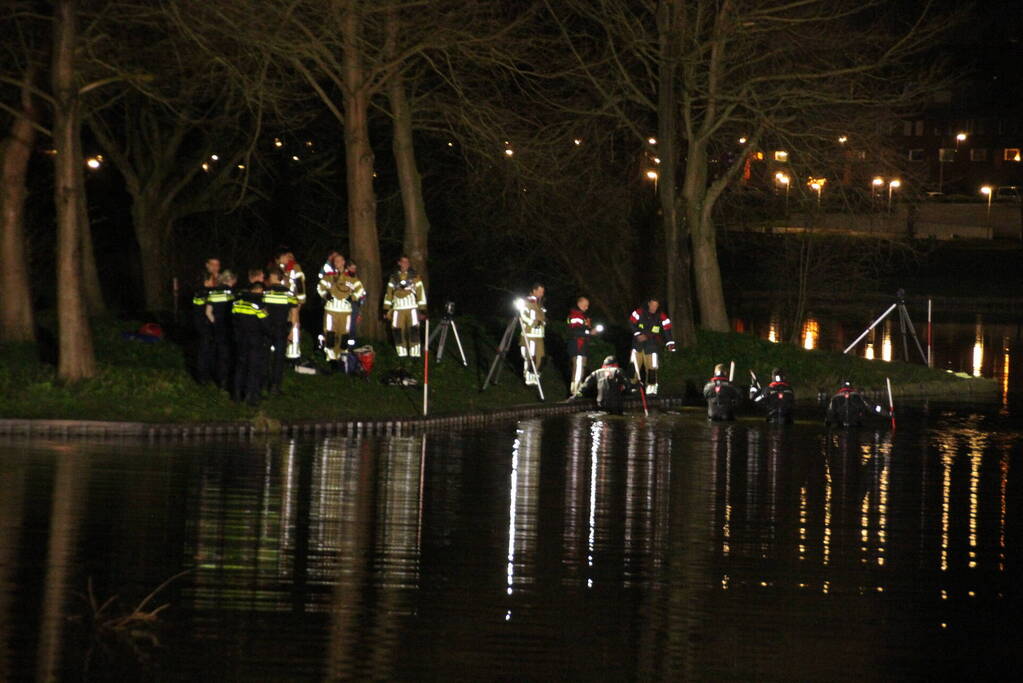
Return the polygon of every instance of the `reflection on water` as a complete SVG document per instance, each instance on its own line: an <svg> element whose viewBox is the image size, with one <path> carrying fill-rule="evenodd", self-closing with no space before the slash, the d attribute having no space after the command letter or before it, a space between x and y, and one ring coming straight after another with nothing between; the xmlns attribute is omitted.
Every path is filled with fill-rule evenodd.
<svg viewBox="0 0 1023 683"><path fill-rule="evenodd" d="M1012 670L1017 624L1022 490L1011 477L1020 456L1020 425L1007 408L989 413L935 409L902 416L898 431L827 431L812 422L781 429L756 422L708 423L695 413L641 419L582 415L523 421L494 429L412 437L291 439L225 444L71 444L6 442L0 473L0 680L79 678L87 665L91 676L121 677L127 663L96 657L82 594L90 577L99 596L120 595L128 606L183 568L193 570L160 594L159 646L131 664L135 677L186 679L598 679L819 680L926 677L940 671L981 678Z"/></svg>

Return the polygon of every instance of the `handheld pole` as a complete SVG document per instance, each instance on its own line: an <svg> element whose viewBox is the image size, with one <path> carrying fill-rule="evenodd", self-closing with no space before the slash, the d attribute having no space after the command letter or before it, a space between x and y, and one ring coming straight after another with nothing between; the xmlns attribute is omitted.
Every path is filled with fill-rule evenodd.
<svg viewBox="0 0 1023 683"><path fill-rule="evenodd" d="M649 418L648 404L647 406L646 394L642 383L640 383L639 387L641 398L642 405L644 410L644 415Z"/></svg>
<svg viewBox="0 0 1023 683"><path fill-rule="evenodd" d="M730 362L729 376L729 380L730 384L733 381L734 377L735 364L734 360Z"/></svg>
<svg viewBox="0 0 1023 683"><path fill-rule="evenodd" d="M890 378L886 377L886 381L887 391L889 399L889 407L890 411L891 421L892 430L894 431L896 427L896 423L894 411L894 406Z"/></svg>
<svg viewBox="0 0 1023 683"><path fill-rule="evenodd" d="M927 321L927 366L933 368L932 343L932 299L928 298Z"/></svg>
<svg viewBox="0 0 1023 683"><path fill-rule="evenodd" d="M894 303L877 318L872 324L844 350L842 354L847 354L851 350L876 326L897 307L898 303Z"/></svg>
<svg viewBox="0 0 1023 683"><path fill-rule="evenodd" d="M428 390L429 378L428 374L429 370L429 346L428 343L425 347L423 354L424 371L423 392L423 417L427 416L428 412ZM429 339L429 330L430 322L428 318L425 322L425 336L428 341Z"/></svg>

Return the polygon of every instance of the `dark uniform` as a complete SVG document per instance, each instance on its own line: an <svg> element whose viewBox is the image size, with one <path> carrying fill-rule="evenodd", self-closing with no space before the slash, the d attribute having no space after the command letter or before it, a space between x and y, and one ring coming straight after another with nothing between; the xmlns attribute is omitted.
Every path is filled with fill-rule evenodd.
<svg viewBox="0 0 1023 683"><path fill-rule="evenodd" d="M827 425L847 427L856 427L861 425L864 417L869 414L876 414L882 416L888 416L889 412L880 405L868 400L856 389L852 385L850 381L844 381L837 393L831 397L827 407L825 420Z"/></svg>
<svg viewBox="0 0 1023 683"><path fill-rule="evenodd" d="M252 405L258 404L266 366L269 343L269 332L268 313L262 304L262 292L243 292L234 300L231 311L236 347L236 362L234 387L232 398L236 401L245 401Z"/></svg>
<svg viewBox="0 0 1023 683"><path fill-rule="evenodd" d="M772 380L766 387L754 386L750 387L750 398L756 403L764 405L766 410L766 417L769 422L783 423L787 424L793 422L794 404L795 399L793 390L785 380L784 374L776 368L772 373Z"/></svg>
<svg viewBox="0 0 1023 683"><path fill-rule="evenodd" d="M659 309L651 313L647 304L633 311L630 317L630 324L633 334L633 348L630 361L634 369L636 382L641 381L642 372L645 368L646 393L651 396L658 395L658 376L660 350L663 346L673 351L674 343L672 336L672 323L666 314Z"/></svg>
<svg viewBox="0 0 1023 683"><path fill-rule="evenodd" d="M708 380L703 389L703 394L707 402L708 418L715 421L730 420L735 420L735 408L739 405L741 398L739 390L732 384L724 373L716 369L715 375Z"/></svg>
<svg viewBox="0 0 1023 683"><path fill-rule="evenodd" d="M193 293L192 302L192 318L196 336L196 364L195 368L196 378L199 383L204 384L212 380L215 372L215 349L213 325L206 315L206 308L207 298L210 288L204 284L200 284Z"/></svg>
<svg viewBox="0 0 1023 683"><path fill-rule="evenodd" d="M589 375L582 384L577 395L595 395L598 408L614 414L622 414L624 405L624 396L628 387L628 383L613 356L608 356L601 367Z"/></svg>
<svg viewBox="0 0 1023 683"><path fill-rule="evenodd" d="M570 363L571 372L570 395L575 395L581 386L585 375L590 339L592 331L591 320L587 313L576 307L570 310L567 321L567 353Z"/></svg>
<svg viewBox="0 0 1023 683"><path fill-rule="evenodd" d="M230 381L232 341L230 316L234 293L229 286L221 284L208 289L205 300L206 304L211 308L213 320L211 324L214 350L214 377L217 384L221 389L230 390Z"/></svg>
<svg viewBox="0 0 1023 683"><path fill-rule="evenodd" d="M267 387L272 392L279 392L282 384L284 367L286 362L286 352L289 334L292 328L290 318L291 312L298 304L297 298L287 286L278 283L269 286L263 291L262 302L267 313L268 328L270 340L269 352L270 356Z"/></svg>

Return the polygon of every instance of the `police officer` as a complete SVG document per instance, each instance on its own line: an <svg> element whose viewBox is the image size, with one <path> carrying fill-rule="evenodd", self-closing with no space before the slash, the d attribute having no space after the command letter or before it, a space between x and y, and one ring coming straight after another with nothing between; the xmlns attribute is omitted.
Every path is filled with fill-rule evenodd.
<svg viewBox="0 0 1023 683"><path fill-rule="evenodd" d="M704 386L703 395L707 401L708 419L715 421L730 421L735 419L735 409L739 404L741 397L740 392L730 381L723 364L716 364L713 375Z"/></svg>
<svg viewBox="0 0 1023 683"><path fill-rule="evenodd" d="M646 303L633 311L630 317L630 324L633 335L633 347L629 361L633 367L636 381L641 382L641 376L645 374L646 394L654 397L658 392L658 384L659 356L662 346L672 352L676 349L672 336L672 324L668 316L659 309L659 299L649 298Z"/></svg>
<svg viewBox="0 0 1023 683"><path fill-rule="evenodd" d="M575 395L581 386L585 375L590 338L592 333L592 326L588 311L590 303L587 297L581 296L577 299L575 307L569 311L567 322L568 329L567 354L569 358L571 371L570 396Z"/></svg>
<svg viewBox="0 0 1023 683"><path fill-rule="evenodd" d="M754 376L754 382L750 389L750 396L751 400L764 406L766 411L766 417L769 422L784 423L788 424L793 421L794 403L795 399L793 390L786 380L785 373L779 368L773 368L771 375L771 380L766 387L762 387Z"/></svg>
<svg viewBox="0 0 1023 683"><path fill-rule="evenodd" d="M591 373L581 384L575 396L591 395L595 394L598 408L614 414L622 414L623 410L624 398L628 383L624 375L621 371L614 356L607 356L603 362L602 367Z"/></svg>
<svg viewBox="0 0 1023 683"><path fill-rule="evenodd" d="M269 345L269 327L268 314L263 304L263 283L253 282L246 291L240 292L233 302L231 312L236 350L235 372L232 399L237 402L244 401L253 406L259 403L261 390Z"/></svg>
<svg viewBox="0 0 1023 683"><path fill-rule="evenodd" d="M419 326L421 320L426 318L427 303L424 285L415 270L411 268L409 258L403 254L397 261L398 269L389 276L383 306L385 315L391 325L398 357L420 357L421 353Z"/></svg>
<svg viewBox="0 0 1023 683"><path fill-rule="evenodd" d="M317 291L324 301L324 350L328 362L336 363L355 346L355 342L352 327L354 321L352 301L361 301L366 295L363 285L359 279L351 275L346 269L344 256L336 252L333 257L333 269L318 282Z"/></svg>
<svg viewBox="0 0 1023 683"><path fill-rule="evenodd" d="M267 273L267 285L263 292L262 302L267 314L270 349L269 371L267 386L271 394L281 394L286 350L290 335L298 316L297 299L281 281L281 272L276 268Z"/></svg>
<svg viewBox="0 0 1023 683"><path fill-rule="evenodd" d="M524 360L524 380L526 385L535 385L539 383L545 357L544 341L546 324L546 310L544 304L545 287L539 283L534 283L528 296L516 302L519 310L520 332L520 350Z"/></svg>
<svg viewBox="0 0 1023 683"><path fill-rule="evenodd" d="M280 249L275 256L276 268L281 272L281 281L297 299L299 312L306 301L306 285L304 273L295 259L294 255L289 249ZM300 341L300 330L299 317L296 315L292 324L292 331L286 353L286 358L296 363L301 356Z"/></svg>
<svg viewBox="0 0 1023 683"><path fill-rule="evenodd" d="M219 258L211 257L206 260L204 270L197 283L192 299L192 318L197 340L196 355L196 378L199 383L204 384L214 378L216 357L213 326L206 315L206 299L210 290L217 286L221 265Z"/></svg>
<svg viewBox="0 0 1023 683"><path fill-rule="evenodd" d="M851 380L843 379L838 390L831 398L827 406L825 421L827 425L846 427L857 427L861 425L864 417L869 414L874 414L887 417L890 413L884 407L868 399L857 389L853 385Z"/></svg>
<svg viewBox="0 0 1023 683"><path fill-rule="evenodd" d="M232 344L230 315L237 278L231 270L225 270L219 273L216 286L209 288L205 298L204 313L212 328L214 352L214 378L218 387L230 391L231 349Z"/></svg>

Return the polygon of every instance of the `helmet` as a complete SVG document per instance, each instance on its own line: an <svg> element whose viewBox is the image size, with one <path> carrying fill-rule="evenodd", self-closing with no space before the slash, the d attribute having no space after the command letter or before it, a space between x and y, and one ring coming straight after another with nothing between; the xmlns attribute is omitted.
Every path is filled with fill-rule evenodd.
<svg viewBox="0 0 1023 683"><path fill-rule="evenodd" d="M716 376L724 375L725 370L723 364L719 363L714 366L713 374Z"/></svg>
<svg viewBox="0 0 1023 683"><path fill-rule="evenodd" d="M617 366L617 362L615 356L611 355L605 357L602 365L606 367L611 366Z"/></svg>
<svg viewBox="0 0 1023 683"><path fill-rule="evenodd" d="M842 378L840 382L841 387L845 388L846 387L851 388L853 383L852 383L851 379L847 378Z"/></svg>
<svg viewBox="0 0 1023 683"><path fill-rule="evenodd" d="M772 371L771 374L774 381L785 381L785 375L784 371L780 368L775 367Z"/></svg>

